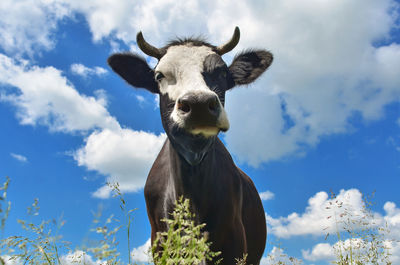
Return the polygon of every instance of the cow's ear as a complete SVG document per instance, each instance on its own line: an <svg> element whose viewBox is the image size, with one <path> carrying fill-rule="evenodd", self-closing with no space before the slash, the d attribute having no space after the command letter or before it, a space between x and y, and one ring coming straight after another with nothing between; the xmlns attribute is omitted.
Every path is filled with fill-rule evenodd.
<svg viewBox="0 0 400 265"><path fill-rule="evenodd" d="M252 50L250 51L246 51L235 56L235 57L232 63L229 67L235 85L239 85L248 84L255 80L269 67L273 60L273 57L271 53L265 50Z"/></svg>
<svg viewBox="0 0 400 265"><path fill-rule="evenodd" d="M140 88L144 88L148 90L153 93L157 93L159 92L157 83L154 78L154 72L148 65L144 58L143 58L138 55L130 53L118 53L110 56L107 61L111 68L126 81L131 85Z"/></svg>

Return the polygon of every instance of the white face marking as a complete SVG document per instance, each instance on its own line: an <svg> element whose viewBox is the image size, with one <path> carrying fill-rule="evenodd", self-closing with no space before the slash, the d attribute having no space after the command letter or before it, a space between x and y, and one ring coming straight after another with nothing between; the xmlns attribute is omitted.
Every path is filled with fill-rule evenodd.
<svg viewBox="0 0 400 265"><path fill-rule="evenodd" d="M190 91L192 93L211 93L215 95L215 92L211 91L206 84L202 75L204 61L207 56L214 53L210 47L204 46L193 46L190 44L186 45L173 46L168 49L166 54L161 59L155 69L155 72L160 72L166 77L161 80L159 86L161 94L167 94L170 99L176 102L179 98ZM217 135L220 129L227 130L229 129L229 122L225 111L220 101L218 100L221 111L217 121L216 127L205 127L193 129L190 133L195 134L202 134L207 137ZM171 114L171 118L179 126L183 128L184 126L184 120L179 116L176 103L174 109Z"/></svg>
<svg viewBox="0 0 400 265"><path fill-rule="evenodd" d="M209 47L203 46L194 46L181 45L170 47L165 55L161 59L154 72L159 72L163 73L165 77L160 84L160 92L163 94L167 94L171 100L176 100L189 90L196 89L204 89L209 90L206 85L201 74L203 67L203 62L207 56L214 53Z"/></svg>

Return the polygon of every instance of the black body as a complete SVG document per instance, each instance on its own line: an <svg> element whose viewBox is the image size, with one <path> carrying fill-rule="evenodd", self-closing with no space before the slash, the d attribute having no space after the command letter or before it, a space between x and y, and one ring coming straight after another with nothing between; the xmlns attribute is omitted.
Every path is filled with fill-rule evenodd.
<svg viewBox="0 0 400 265"><path fill-rule="evenodd" d="M175 200L181 196L190 199L192 210L196 215L198 223L206 223L205 231L208 231L212 250L222 252L222 264L235 264L235 258L240 258L244 253L248 253L247 264L259 264L265 247L266 235L266 228L265 215L262 204L257 191L251 179L235 165L230 155L220 140L216 137L201 163L194 166L190 165L176 150L168 139L167 139L150 172L145 187L145 192L148 214L152 229L151 239L153 243L158 231L167 231L165 223L160 220L168 216L173 210Z"/></svg>

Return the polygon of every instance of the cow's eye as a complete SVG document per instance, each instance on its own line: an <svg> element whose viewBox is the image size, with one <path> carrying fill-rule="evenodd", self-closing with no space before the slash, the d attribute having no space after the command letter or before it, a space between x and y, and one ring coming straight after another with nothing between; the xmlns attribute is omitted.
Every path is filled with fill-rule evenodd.
<svg viewBox="0 0 400 265"><path fill-rule="evenodd" d="M156 72L155 75L155 80L157 81L161 81L165 76L160 72Z"/></svg>

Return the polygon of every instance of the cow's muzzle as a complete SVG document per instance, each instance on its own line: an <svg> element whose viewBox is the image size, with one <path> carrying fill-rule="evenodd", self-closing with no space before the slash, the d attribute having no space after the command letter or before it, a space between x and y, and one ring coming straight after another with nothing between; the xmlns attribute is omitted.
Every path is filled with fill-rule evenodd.
<svg viewBox="0 0 400 265"><path fill-rule="evenodd" d="M225 131L229 129L229 123L222 105L217 95L213 92L200 93L196 91L197 92L190 92L185 94L178 99L175 106L176 116L179 120L183 128L190 133L195 135L200 134L207 137L217 135L220 130Z"/></svg>

